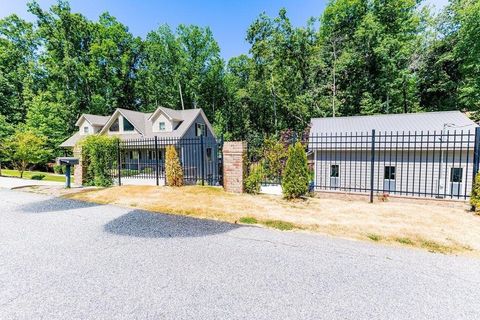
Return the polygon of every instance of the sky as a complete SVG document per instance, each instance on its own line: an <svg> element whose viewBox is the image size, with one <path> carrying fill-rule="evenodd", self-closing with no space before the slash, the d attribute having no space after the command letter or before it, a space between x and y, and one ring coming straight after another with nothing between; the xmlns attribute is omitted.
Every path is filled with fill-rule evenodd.
<svg viewBox="0 0 480 320"><path fill-rule="evenodd" d="M304 26L310 17L319 17L329 0L192 0L188 1L184 0L70 0L72 11L81 13L91 20L96 20L101 13L107 11L128 27L134 35L144 37L150 31L165 23L174 28L180 24L193 24L205 27L210 27L221 49L222 56L226 59L248 52L249 46L245 39L247 29L260 13L265 12L271 16L276 16L280 8L286 8L288 16L294 26ZM14 13L27 20L32 21L34 17L27 12L26 0L0 0L0 19ZM426 0L428 4L435 6L437 10L446 4L449 0ZM36 0L45 9L57 1L54 0Z"/></svg>

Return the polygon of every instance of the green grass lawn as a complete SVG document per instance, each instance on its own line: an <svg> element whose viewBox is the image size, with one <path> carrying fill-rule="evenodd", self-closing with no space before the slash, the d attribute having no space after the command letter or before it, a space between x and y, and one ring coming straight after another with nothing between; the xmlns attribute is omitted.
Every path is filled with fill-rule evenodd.
<svg viewBox="0 0 480 320"><path fill-rule="evenodd" d="M25 179L31 179L32 176L41 174L46 176L41 180L45 181L48 181L65 182L65 176L63 175L59 175L51 173L38 171L25 171L23 175L24 180ZM19 177L20 177L20 174L18 170L3 169L1 170L2 176Z"/></svg>

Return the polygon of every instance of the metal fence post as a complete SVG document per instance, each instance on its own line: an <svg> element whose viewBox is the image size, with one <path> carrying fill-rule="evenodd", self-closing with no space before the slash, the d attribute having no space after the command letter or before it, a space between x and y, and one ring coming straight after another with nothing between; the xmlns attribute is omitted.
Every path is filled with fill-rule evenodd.
<svg viewBox="0 0 480 320"><path fill-rule="evenodd" d="M371 135L371 157L370 161L371 165L370 172L370 203L373 203L374 180L374 172L375 152L375 129L373 129Z"/></svg>
<svg viewBox="0 0 480 320"><path fill-rule="evenodd" d="M202 134L200 137L201 157L201 170L202 182L202 186L204 186L205 180L205 158L204 160L205 155L204 144L204 139Z"/></svg>
<svg viewBox="0 0 480 320"><path fill-rule="evenodd" d="M473 186L473 182L475 181L475 177L478 172L479 168L480 154L480 127L476 127L478 128L475 128L475 137L474 150L473 169L473 173L472 188Z"/></svg>
<svg viewBox="0 0 480 320"><path fill-rule="evenodd" d="M156 181L156 185L159 186L159 160L158 143L158 139L156 135L155 138L155 167Z"/></svg>
<svg viewBox="0 0 480 320"><path fill-rule="evenodd" d="M117 161L118 179L118 185L121 186L121 159L120 140L117 140Z"/></svg>

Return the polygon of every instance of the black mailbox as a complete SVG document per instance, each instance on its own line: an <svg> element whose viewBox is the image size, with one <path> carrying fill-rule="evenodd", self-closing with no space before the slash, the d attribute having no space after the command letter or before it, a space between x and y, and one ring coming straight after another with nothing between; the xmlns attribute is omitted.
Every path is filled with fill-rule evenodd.
<svg viewBox="0 0 480 320"><path fill-rule="evenodd" d="M78 158L70 157L60 157L56 159L57 164L60 165L75 165L79 164L79 160Z"/></svg>
<svg viewBox="0 0 480 320"><path fill-rule="evenodd" d="M79 164L79 160L78 158L70 157L60 157L56 159L56 163L59 165L65 165L66 167L65 173L66 177L66 188L70 188L71 186L71 166Z"/></svg>

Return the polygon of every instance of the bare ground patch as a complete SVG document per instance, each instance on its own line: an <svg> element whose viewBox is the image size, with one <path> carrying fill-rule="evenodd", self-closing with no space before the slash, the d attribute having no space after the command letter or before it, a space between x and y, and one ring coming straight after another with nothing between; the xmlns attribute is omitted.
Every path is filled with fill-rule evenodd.
<svg viewBox="0 0 480 320"><path fill-rule="evenodd" d="M371 204L362 200L328 199L309 198L305 200L287 201L277 196L262 195L232 194L224 192L222 188L190 186L179 188L144 186L124 186L111 188L70 191L63 197L105 204L112 204L171 214L179 214L238 223L260 224L284 230L299 229L352 239L363 240L402 246L420 248L433 252L455 254L480 255L480 217L468 211L468 205L447 206L441 203L420 203L404 201L379 202Z"/></svg>

